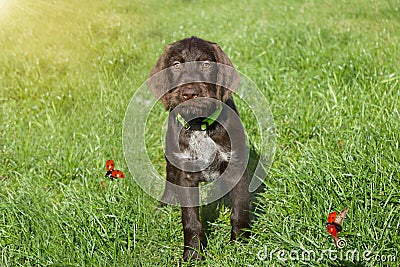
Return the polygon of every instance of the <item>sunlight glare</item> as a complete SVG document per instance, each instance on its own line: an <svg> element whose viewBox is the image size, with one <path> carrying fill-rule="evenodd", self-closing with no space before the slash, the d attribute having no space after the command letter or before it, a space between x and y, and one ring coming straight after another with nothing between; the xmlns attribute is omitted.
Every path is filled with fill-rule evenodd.
<svg viewBox="0 0 400 267"><path fill-rule="evenodd" d="M4 10L7 10L8 4L9 6L10 1L13 1L11 0L0 0L0 17L2 13L6 11Z"/></svg>
<svg viewBox="0 0 400 267"><path fill-rule="evenodd" d="M0 9L2 9L6 4L7 0L0 0Z"/></svg>

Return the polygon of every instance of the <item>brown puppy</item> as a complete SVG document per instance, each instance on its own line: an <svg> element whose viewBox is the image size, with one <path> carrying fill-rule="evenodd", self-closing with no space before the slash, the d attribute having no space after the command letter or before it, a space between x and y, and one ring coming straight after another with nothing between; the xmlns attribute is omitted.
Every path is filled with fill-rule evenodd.
<svg viewBox="0 0 400 267"><path fill-rule="evenodd" d="M150 89L162 102L169 112L168 126L165 153L167 164L166 170L167 176L167 183L162 202L167 203L178 201L182 209L182 221L184 233L184 260L195 259L202 259L201 250L206 244L206 239L199 216L199 207L202 203L199 199L199 182L212 182L222 179L221 186L227 188L230 192L232 205L231 224L231 240L235 240L241 235L248 235L242 229L249 228L250 221L249 214L249 179L246 166L247 159L244 130L231 94L239 85L239 77L228 57L217 44L195 37L191 37L168 45L150 73L148 83Z"/></svg>

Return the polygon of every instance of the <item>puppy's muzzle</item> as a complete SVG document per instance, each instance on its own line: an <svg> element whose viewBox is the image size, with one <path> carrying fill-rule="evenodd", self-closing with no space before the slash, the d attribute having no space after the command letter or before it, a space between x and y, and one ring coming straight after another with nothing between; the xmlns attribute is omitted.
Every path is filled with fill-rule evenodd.
<svg viewBox="0 0 400 267"><path fill-rule="evenodd" d="M184 101L192 99L197 98L200 96L200 88L194 84L190 84L183 86L180 91L181 97Z"/></svg>

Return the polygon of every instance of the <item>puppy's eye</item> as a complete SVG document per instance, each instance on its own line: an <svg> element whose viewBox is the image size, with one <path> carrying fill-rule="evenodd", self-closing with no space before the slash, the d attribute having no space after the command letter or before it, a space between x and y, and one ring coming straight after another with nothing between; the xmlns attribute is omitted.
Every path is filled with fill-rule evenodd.
<svg viewBox="0 0 400 267"><path fill-rule="evenodd" d="M180 69L181 67L181 63L178 61L174 61L173 63L173 67L176 69Z"/></svg>
<svg viewBox="0 0 400 267"><path fill-rule="evenodd" d="M204 69L207 69L211 67L211 65L209 61L204 61L202 65L203 70Z"/></svg>

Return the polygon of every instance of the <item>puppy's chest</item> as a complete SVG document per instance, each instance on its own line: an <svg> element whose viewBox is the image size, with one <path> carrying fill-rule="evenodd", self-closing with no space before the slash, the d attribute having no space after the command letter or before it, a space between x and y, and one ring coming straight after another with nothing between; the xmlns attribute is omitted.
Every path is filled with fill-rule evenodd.
<svg viewBox="0 0 400 267"><path fill-rule="evenodd" d="M181 160L185 160L193 162L197 162L201 169L199 180L203 181L208 182L216 180L222 173L225 165L231 158L231 151L214 142L215 141L208 136L206 131L195 131L191 134L187 143L187 147L181 150L182 152L180 156Z"/></svg>

